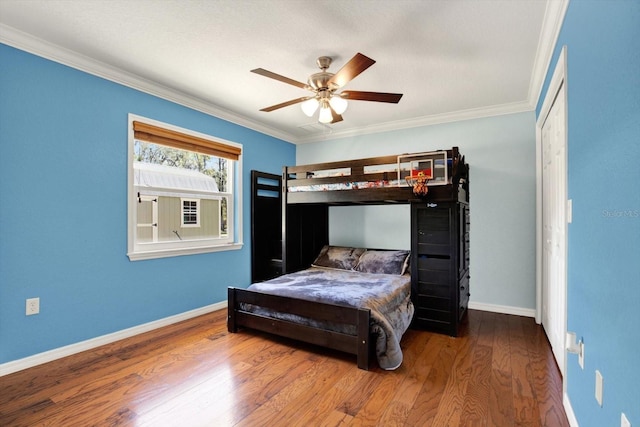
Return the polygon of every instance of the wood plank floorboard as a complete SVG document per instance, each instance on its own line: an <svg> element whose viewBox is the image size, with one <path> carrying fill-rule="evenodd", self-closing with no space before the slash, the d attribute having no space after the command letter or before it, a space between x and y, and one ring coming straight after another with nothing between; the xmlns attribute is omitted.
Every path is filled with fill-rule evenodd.
<svg viewBox="0 0 640 427"><path fill-rule="evenodd" d="M404 362L396 371L384 371L373 361L369 371L358 370L354 356L248 330L231 335L226 329L226 310L221 310L5 376L0 377L0 427L39 426L254 426L447 426L531 426L564 427L569 425L562 404L562 380L543 329L530 318L470 310L463 323L460 336L455 338L410 328L402 339Z"/></svg>

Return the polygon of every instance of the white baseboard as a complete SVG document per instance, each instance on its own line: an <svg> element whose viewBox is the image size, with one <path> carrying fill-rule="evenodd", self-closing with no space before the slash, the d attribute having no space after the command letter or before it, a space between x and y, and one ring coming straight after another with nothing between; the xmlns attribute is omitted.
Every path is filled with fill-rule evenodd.
<svg viewBox="0 0 640 427"><path fill-rule="evenodd" d="M497 313L515 315L529 317L535 317L535 309L531 309L519 307L490 304L474 302L469 301L468 309L493 312Z"/></svg>
<svg viewBox="0 0 640 427"><path fill-rule="evenodd" d="M569 423L570 427L579 427L579 425L574 413L568 396L565 391L563 395L563 404Z"/></svg>
<svg viewBox="0 0 640 427"><path fill-rule="evenodd" d="M227 308L227 300L172 316L84 341L55 349L6 363L0 364L0 377L9 374L81 352L162 327L218 310ZM535 309L470 302L469 309L530 317L535 317Z"/></svg>
<svg viewBox="0 0 640 427"><path fill-rule="evenodd" d="M1 364L0 365L0 377L25 369L88 350L123 339L127 338L159 328L215 311L226 308L227 306L227 300L175 315L126 329L80 342L51 350L31 356Z"/></svg>

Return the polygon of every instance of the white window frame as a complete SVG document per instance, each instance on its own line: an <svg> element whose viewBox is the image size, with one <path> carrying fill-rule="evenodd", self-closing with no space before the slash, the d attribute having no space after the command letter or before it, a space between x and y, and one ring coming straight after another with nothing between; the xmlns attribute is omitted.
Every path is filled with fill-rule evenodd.
<svg viewBox="0 0 640 427"><path fill-rule="evenodd" d="M134 140L133 122L137 121L198 137L242 148L241 144L186 129L133 114L128 114L128 246L127 255L131 261L161 258L241 249L243 245L242 232L243 227L242 222L243 213L242 204L242 154L234 161L231 176L228 176L228 187L233 190L229 193L219 193L223 197L227 197L227 235L220 238L211 239L187 240L172 242L136 243L136 220L138 197L162 194L162 189L148 189L144 192L134 186ZM177 194L173 191L175 196L193 199L215 198L209 195L190 193ZM200 222L200 212L198 212L198 222Z"/></svg>
<svg viewBox="0 0 640 427"><path fill-rule="evenodd" d="M196 228L200 227L200 208L201 204L200 199L194 198L187 198L181 197L181 227L186 228ZM186 202L195 202L195 215L196 219L195 223L185 223L185 210L184 203Z"/></svg>

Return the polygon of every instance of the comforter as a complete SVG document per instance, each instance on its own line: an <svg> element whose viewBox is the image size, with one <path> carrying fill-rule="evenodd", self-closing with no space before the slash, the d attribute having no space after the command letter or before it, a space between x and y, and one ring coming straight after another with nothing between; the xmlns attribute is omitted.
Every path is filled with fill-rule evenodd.
<svg viewBox="0 0 640 427"><path fill-rule="evenodd" d="M397 275L363 273L354 271L312 267L306 270L289 274L267 281L251 285L248 289L259 292L312 301L369 309L371 314L370 330L375 340L375 351L379 365L382 369L391 370L398 368L402 362L402 354L400 343L402 336L409 326L414 312L410 297L410 276L406 274L401 276ZM251 307L251 311L269 316L344 333L355 333L355 327L337 324L320 324L312 319L303 318L285 313L268 312L261 307Z"/></svg>

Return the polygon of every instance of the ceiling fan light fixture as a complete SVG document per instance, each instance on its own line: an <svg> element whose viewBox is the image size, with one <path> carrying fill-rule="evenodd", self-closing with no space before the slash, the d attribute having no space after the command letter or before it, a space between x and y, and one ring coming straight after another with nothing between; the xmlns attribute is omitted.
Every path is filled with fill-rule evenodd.
<svg viewBox="0 0 640 427"><path fill-rule="evenodd" d="M328 104L324 104L320 109L318 121L325 124L327 123L331 123L333 121L333 117L331 111Z"/></svg>
<svg viewBox="0 0 640 427"><path fill-rule="evenodd" d="M311 98L301 103L301 108L305 115L309 116L307 117L312 117L319 105L319 101L315 98Z"/></svg>
<svg viewBox="0 0 640 427"><path fill-rule="evenodd" d="M346 110L348 106L348 104L347 100L338 95L333 95L330 100L329 103L335 112L340 115L344 113Z"/></svg>
<svg viewBox="0 0 640 427"><path fill-rule="evenodd" d="M318 108L320 108L318 120L322 124L331 123L337 123L343 121L342 115L348 107L348 100L354 100L393 103L398 104L403 94L392 93L355 91L351 90L335 93L377 61L358 53L335 74L327 71L332 61L332 57L324 56L318 58L317 65L322 70L309 76L306 84L261 68L251 70L251 72L312 92L312 96L305 96L260 109L260 111L269 112L295 104L300 104L305 115L312 118Z"/></svg>

